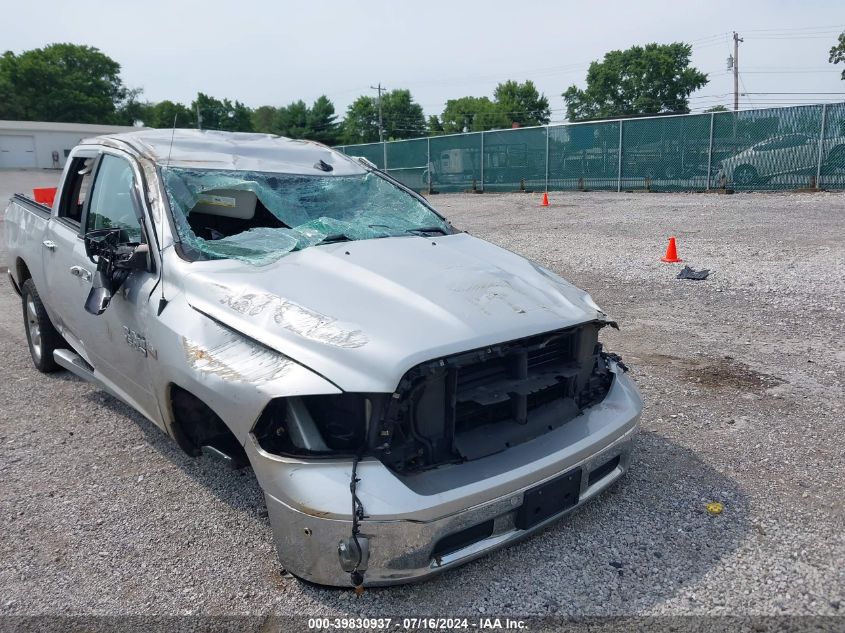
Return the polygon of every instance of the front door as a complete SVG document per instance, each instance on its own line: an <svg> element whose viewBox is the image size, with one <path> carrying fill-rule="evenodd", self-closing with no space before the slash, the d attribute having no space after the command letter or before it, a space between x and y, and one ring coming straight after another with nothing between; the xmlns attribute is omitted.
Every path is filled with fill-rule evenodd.
<svg viewBox="0 0 845 633"><path fill-rule="evenodd" d="M155 352L148 347L146 342L149 323L154 314L149 299L157 280L157 275L147 270L133 270L115 293L107 309L100 315L86 314L86 323L83 332L85 348L95 369L131 405L156 423L161 424L161 416L152 387L150 368ZM137 208L138 201L146 199L145 194L133 197L132 190L140 182L131 161L116 151L104 150L99 160L88 204L85 209L83 220L83 232L107 228L121 228L121 241L136 243L147 242L147 236L152 235L145 210ZM83 252L74 263L81 268L85 277L94 272L96 267ZM87 295L79 299L83 305Z"/></svg>

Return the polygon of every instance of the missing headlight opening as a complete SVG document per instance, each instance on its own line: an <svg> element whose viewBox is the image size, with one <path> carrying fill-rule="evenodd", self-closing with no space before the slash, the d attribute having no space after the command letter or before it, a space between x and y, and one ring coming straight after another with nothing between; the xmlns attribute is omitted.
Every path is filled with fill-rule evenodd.
<svg viewBox="0 0 845 633"><path fill-rule="evenodd" d="M603 352L597 333L607 323L597 321L436 359L417 365L404 374L394 394L351 393L276 399L267 406L253 430L259 445L268 453L297 456L373 455L397 473L410 473L446 464L470 461L506 450L557 429L606 397L613 378L608 361L621 362L616 355Z"/></svg>

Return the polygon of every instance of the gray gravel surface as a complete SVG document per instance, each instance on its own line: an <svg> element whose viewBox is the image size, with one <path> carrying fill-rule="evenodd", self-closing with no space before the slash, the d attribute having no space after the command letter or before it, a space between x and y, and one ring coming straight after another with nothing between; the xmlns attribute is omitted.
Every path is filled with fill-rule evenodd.
<svg viewBox="0 0 845 633"><path fill-rule="evenodd" d="M753 194L740 195L559 193L542 209L537 195L439 195L431 200L459 227L541 262L585 289L620 323L621 332L603 332L605 344L627 360L647 402L632 471L608 493L534 538L419 585L367 591L360 598L346 590L320 588L281 576L260 489L250 471L231 472L212 460L188 458L156 428L107 395L65 373L45 377L34 370L26 348L18 298L9 289L0 296L0 398L0 613L13 614L441 614L845 614L845 516L842 477L845 455L843 367L845 319L845 195ZM669 235L677 235L681 257L693 267L713 270L706 282L675 280L679 266L659 262ZM715 500L725 505L721 515L709 516L704 505Z"/></svg>

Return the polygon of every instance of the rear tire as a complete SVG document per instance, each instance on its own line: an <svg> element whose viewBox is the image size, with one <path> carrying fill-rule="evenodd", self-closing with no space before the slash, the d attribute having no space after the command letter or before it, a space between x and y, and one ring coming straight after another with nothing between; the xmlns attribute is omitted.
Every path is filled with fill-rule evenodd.
<svg viewBox="0 0 845 633"><path fill-rule="evenodd" d="M29 348L34 365L41 373L52 373L61 368L54 361L53 353L56 349L61 348L63 340L61 336L56 330L49 318L32 279L27 279L22 285L21 289L24 324Z"/></svg>

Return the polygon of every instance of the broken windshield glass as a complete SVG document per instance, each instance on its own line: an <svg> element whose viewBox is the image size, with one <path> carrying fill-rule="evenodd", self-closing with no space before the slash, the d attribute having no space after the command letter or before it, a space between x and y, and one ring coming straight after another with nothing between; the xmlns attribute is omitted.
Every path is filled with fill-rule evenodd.
<svg viewBox="0 0 845 633"><path fill-rule="evenodd" d="M255 172L193 169L170 167L161 170L177 230L184 249L197 259L235 259L256 265L270 264L291 251L307 248L324 242L373 239L382 237L418 235L429 232L447 234L452 232L448 224L418 199L374 173L348 176L310 176Z"/></svg>

